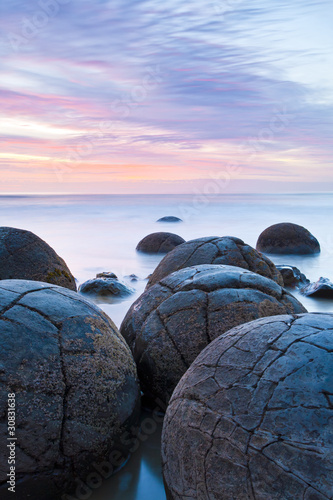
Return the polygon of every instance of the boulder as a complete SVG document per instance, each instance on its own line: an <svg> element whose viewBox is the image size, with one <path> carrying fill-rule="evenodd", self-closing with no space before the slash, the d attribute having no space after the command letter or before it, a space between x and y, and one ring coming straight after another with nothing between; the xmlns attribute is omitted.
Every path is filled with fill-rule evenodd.
<svg viewBox="0 0 333 500"><path fill-rule="evenodd" d="M63 259L59 257L53 249L44 241L32 232L25 230L8 227L0 227L0 280L13 279L23 279L40 281L55 284L76 291L76 285L75 280Z"/></svg>
<svg viewBox="0 0 333 500"><path fill-rule="evenodd" d="M136 250L141 252L148 253L167 253L172 250L177 246L185 242L185 240L179 236L175 234L166 232L157 232L148 235L141 240L137 245Z"/></svg>
<svg viewBox="0 0 333 500"><path fill-rule="evenodd" d="M296 224L290 223L279 223L269 227L260 234L257 243L256 248L261 252L272 254L297 254L301 255L308 254L315 254L320 252L320 246L318 240L305 228Z"/></svg>
<svg viewBox="0 0 333 500"><path fill-rule="evenodd" d="M134 289L131 288L124 283L118 280L117 276L113 273L103 272L105 273L98 273L94 279L88 280L79 286L79 292L82 294L94 296L99 297L125 297L133 293L134 293Z"/></svg>
<svg viewBox="0 0 333 500"><path fill-rule="evenodd" d="M91 474L93 485L97 478L102 479L98 464L107 464L110 473L122 464L128 456L131 440L122 438L131 434L131 428L137 424L140 410L140 393L135 364L129 348L109 317L95 305L75 292L51 284L22 280L5 280L0 283L0 371L2 394L0 400L0 414L4 417L0 430L0 441L7 444L8 431L4 416L7 412L7 394L15 394L16 426L16 490L15 495L8 491L7 477L8 467L0 467L0 499L62 499L61 494L70 493L76 498L81 498L80 481L85 484ZM7 464L9 448L3 447L0 457L1 464Z"/></svg>
<svg viewBox="0 0 333 500"><path fill-rule="evenodd" d="M243 269L231 266L215 265L200 265L180 270L168 276L142 294L132 305L122 323L120 330L130 347L137 365L142 390L151 398L158 398L167 403L178 381L201 351L214 339L234 326L262 317L279 314L307 312L306 310L293 296L274 281Z"/></svg>
<svg viewBox="0 0 333 500"><path fill-rule="evenodd" d="M163 222L172 223L183 222L182 219L179 218L174 216L165 216L157 220L157 222Z"/></svg>
<svg viewBox="0 0 333 500"><path fill-rule="evenodd" d="M333 395L332 377L333 369L333 314L312 314L279 316L257 320L230 330L211 343L197 358L179 383L173 394L165 416L162 435L162 466L168 500L209 499L239 500L262 499L276 500L289 499L323 500L332 498L333 484L333 434L332 429Z"/></svg>
<svg viewBox="0 0 333 500"><path fill-rule="evenodd" d="M189 241L177 247L166 255L159 264L148 281L147 288L153 285L166 276L171 273L190 266L205 264L219 264L230 265L246 269L272 279L283 286L283 279L273 263L265 256L261 254L238 238L225 236L227 237L205 237Z"/></svg>
<svg viewBox="0 0 333 500"><path fill-rule="evenodd" d="M284 286L291 287L301 287L311 282L306 278L306 277L297 267L286 265L275 265L281 274L284 282Z"/></svg>
<svg viewBox="0 0 333 500"><path fill-rule="evenodd" d="M317 282L308 284L306 287L301 288L301 292L306 296L313 296L321 298L333 298L333 283L327 278L320 277Z"/></svg>

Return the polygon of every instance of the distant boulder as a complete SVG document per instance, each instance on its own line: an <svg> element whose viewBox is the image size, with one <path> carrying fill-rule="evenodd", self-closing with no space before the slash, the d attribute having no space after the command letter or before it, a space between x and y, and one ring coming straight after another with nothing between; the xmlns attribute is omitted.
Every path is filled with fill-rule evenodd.
<svg viewBox="0 0 333 500"><path fill-rule="evenodd" d="M157 220L157 222L167 222L172 223L183 222L182 219L179 218L174 216L165 216Z"/></svg>
<svg viewBox="0 0 333 500"><path fill-rule="evenodd" d="M320 245L317 239L305 228L296 224L290 223L279 223L269 227L261 233L258 239L256 247L258 251L271 254L297 254L301 255L310 254L315 254L320 252Z"/></svg>
<svg viewBox="0 0 333 500"><path fill-rule="evenodd" d="M83 294L90 295L98 297L124 297L134 293L134 290L125 284L118 280L117 276L113 273L100 273L96 275L96 278L84 282L79 288L79 292Z"/></svg>
<svg viewBox="0 0 333 500"><path fill-rule="evenodd" d="M76 291L76 285L75 280L69 269L63 259L42 239L30 231L9 227L0 227L0 280L13 279L22 279L49 283L57 285Z"/></svg>
<svg viewBox="0 0 333 500"><path fill-rule="evenodd" d="M157 232L148 235L139 242L135 250L146 253L167 253L172 250L177 246L186 242L183 238L173 233L163 232Z"/></svg>

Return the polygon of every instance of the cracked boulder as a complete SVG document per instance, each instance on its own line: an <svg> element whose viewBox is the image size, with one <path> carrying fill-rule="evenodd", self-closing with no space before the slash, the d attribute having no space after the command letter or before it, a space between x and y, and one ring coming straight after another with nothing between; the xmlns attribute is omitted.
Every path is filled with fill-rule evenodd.
<svg viewBox="0 0 333 500"><path fill-rule="evenodd" d="M126 343L109 317L96 306L76 293L55 285L25 280L5 280L0 282L0 383L1 387L0 406L0 443L8 443L7 414L7 395L15 392L16 412L15 448L16 452L16 488L15 495L8 491L7 474L10 466L0 467L0 498L5 499L14 497L18 500L35 499L48 500L59 499L63 493L71 493L76 498L81 498L83 488L102 480L104 473L111 474L128 456L130 429L137 424L140 408L140 394L135 363ZM0 453L0 464L7 464L9 449L3 446Z"/></svg>
<svg viewBox="0 0 333 500"><path fill-rule="evenodd" d="M22 279L40 281L55 284L76 291L76 285L75 280L63 259L57 255L55 251L44 241L32 232L25 230L8 227L0 227L0 280L13 279Z"/></svg>
<svg viewBox="0 0 333 500"><path fill-rule="evenodd" d="M296 316L287 315L256 320L228 331L213 342L199 355L175 389L165 416L162 437L162 462L164 479L168 500L210 499L239 500L280 500L284 499L325 500L332 499L333 477L333 314L310 313Z"/></svg>
<svg viewBox="0 0 333 500"><path fill-rule="evenodd" d="M258 251L271 254L294 254L301 255L320 253L320 245L317 239L304 227L293 223L279 223L269 227L261 233L258 239L256 247Z"/></svg>
<svg viewBox="0 0 333 500"><path fill-rule="evenodd" d="M167 253L169 252L186 241L183 238L173 233L165 232L157 232L148 235L141 240L138 244L136 248L137 251L145 253Z"/></svg>
<svg viewBox="0 0 333 500"><path fill-rule="evenodd" d="M271 279L283 286L283 280L281 275L273 263L265 256L261 254L238 238L234 237L205 237L191 240L177 247L166 255L159 264L149 279L147 286L148 288L156 283L167 275L184 268L204 264L216 264L230 265L246 269Z"/></svg>
<svg viewBox="0 0 333 500"><path fill-rule="evenodd" d="M262 317L280 314L307 312L305 308L288 292L275 282L252 272L232 266L214 265L201 265L186 268L169 275L143 293L131 307L123 321L120 330L130 347L137 365L142 390L152 399L158 398L164 402L168 402L175 387L180 379L200 352L213 340L234 326Z"/></svg>

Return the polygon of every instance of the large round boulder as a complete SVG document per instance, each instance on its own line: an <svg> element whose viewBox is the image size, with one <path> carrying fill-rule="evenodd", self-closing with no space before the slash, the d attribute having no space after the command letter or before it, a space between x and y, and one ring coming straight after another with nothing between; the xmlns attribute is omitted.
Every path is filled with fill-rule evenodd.
<svg viewBox="0 0 333 500"><path fill-rule="evenodd" d="M143 293L131 307L123 321L120 330L130 347L137 365L142 390L151 398L158 398L167 403L179 380L200 352L213 340L234 326L262 317L279 314L307 312L305 308L288 292L272 280L246 270L232 266L214 265L201 265L183 269L171 274Z"/></svg>
<svg viewBox="0 0 333 500"><path fill-rule="evenodd" d="M0 227L0 280L13 279L25 279L45 282L55 284L76 291L76 287L75 280L63 259L59 257L56 253L46 242L30 231L8 227Z"/></svg>
<svg viewBox="0 0 333 500"><path fill-rule="evenodd" d="M234 328L211 343L197 358L177 386L167 409L162 434L162 454L163 472L168 500L202 499L247 500L282 500L286 499L325 500L332 499L333 483L333 314L314 314L278 316L262 319Z"/></svg>
<svg viewBox="0 0 333 500"><path fill-rule="evenodd" d="M171 273L190 266L205 264L219 264L230 265L250 270L268 278L272 279L283 286L283 279L273 263L265 256L261 254L238 238L232 237L204 237L189 241L176 248L167 254L158 265L148 281L147 288L153 285L166 276Z"/></svg>
<svg viewBox="0 0 333 500"><path fill-rule="evenodd" d="M177 246L185 242L183 238L173 233L165 232L157 232L148 235L141 240L137 245L136 250L141 252L148 253L167 253L174 249Z"/></svg>
<svg viewBox="0 0 333 500"><path fill-rule="evenodd" d="M317 239L305 228L299 225L291 223L280 223L271 226L264 230L259 236L256 247L258 251L271 254L297 254L301 255L308 254L315 254L320 252L320 245Z"/></svg>
<svg viewBox="0 0 333 500"><path fill-rule="evenodd" d="M140 394L135 363L126 343L109 317L91 302L81 297L75 292L51 284L22 280L5 280L0 282L0 378L1 382L0 413L3 417L0 429L0 439L2 443L14 443L16 495L9 491L7 481L9 448L5 446L1 450L0 495L1 499L59 499L62 493L71 492L77 498L81 498L83 486L101 481L103 472L111 473L127 459L131 428L137 424L140 408ZM8 434L7 407L15 409L14 417L8 414L13 434ZM8 394L12 395L10 404Z"/></svg>

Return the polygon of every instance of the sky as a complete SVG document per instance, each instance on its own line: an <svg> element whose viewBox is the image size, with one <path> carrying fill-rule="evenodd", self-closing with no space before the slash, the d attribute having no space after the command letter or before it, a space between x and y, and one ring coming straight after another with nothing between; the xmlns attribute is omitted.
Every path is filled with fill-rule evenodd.
<svg viewBox="0 0 333 500"><path fill-rule="evenodd" d="M333 2L324 0L224 0L167 0L111 0L11 0L0 4L0 193L177 193L296 192L333 191L332 155L333 151Z"/></svg>

